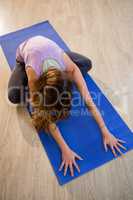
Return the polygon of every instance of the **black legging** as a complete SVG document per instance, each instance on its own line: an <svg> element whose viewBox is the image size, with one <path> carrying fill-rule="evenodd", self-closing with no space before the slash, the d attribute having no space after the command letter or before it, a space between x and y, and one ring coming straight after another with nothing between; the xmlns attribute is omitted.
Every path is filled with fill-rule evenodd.
<svg viewBox="0 0 133 200"><path fill-rule="evenodd" d="M8 98L11 102L15 104L19 104L21 102L25 102L26 96L25 98L26 91L28 91L29 90L28 85L28 80L27 75L25 69L25 65L24 63L20 63L16 61L16 66L13 70L10 78L8 84ZM92 63L90 59L80 54L74 52L68 51L70 52L66 52L67 54L72 60L79 68L81 72L83 75L87 73L92 67ZM24 99L21 99L22 98Z"/></svg>

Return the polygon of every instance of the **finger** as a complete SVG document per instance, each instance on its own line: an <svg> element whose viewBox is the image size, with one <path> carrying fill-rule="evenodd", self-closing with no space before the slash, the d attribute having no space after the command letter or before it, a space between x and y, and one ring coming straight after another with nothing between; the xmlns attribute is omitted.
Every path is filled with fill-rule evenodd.
<svg viewBox="0 0 133 200"><path fill-rule="evenodd" d="M116 158L117 156L117 155L113 146L111 146L112 153L113 153Z"/></svg>
<svg viewBox="0 0 133 200"><path fill-rule="evenodd" d="M107 153L108 149L106 142L104 142L104 148Z"/></svg>
<svg viewBox="0 0 133 200"><path fill-rule="evenodd" d="M67 172L68 166L68 164L65 164L64 175L65 177Z"/></svg>
<svg viewBox="0 0 133 200"><path fill-rule="evenodd" d="M122 143L126 143L126 141L119 139L117 139L117 141Z"/></svg>
<svg viewBox="0 0 133 200"><path fill-rule="evenodd" d="M83 160L83 158L79 156L79 155L75 153L75 157L79 159L79 160Z"/></svg>
<svg viewBox="0 0 133 200"><path fill-rule="evenodd" d="M121 144L119 143L116 144L122 148L122 149L126 150L128 149Z"/></svg>
<svg viewBox="0 0 133 200"><path fill-rule="evenodd" d="M59 171L61 171L65 163L65 161L62 161L62 162L59 168Z"/></svg>
<svg viewBox="0 0 133 200"><path fill-rule="evenodd" d="M123 154L119 148L118 148L116 144L115 147L116 149L122 156Z"/></svg>
<svg viewBox="0 0 133 200"><path fill-rule="evenodd" d="M71 176L74 176L73 167L71 162L69 165L69 166L71 174Z"/></svg>
<svg viewBox="0 0 133 200"><path fill-rule="evenodd" d="M78 172L80 173L80 169L78 165L75 161L74 159L73 163Z"/></svg>

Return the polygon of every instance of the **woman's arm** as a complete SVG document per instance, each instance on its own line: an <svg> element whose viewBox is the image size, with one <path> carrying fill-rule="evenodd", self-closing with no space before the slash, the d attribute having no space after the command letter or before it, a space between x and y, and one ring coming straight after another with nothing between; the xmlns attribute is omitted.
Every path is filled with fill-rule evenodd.
<svg viewBox="0 0 133 200"><path fill-rule="evenodd" d="M62 151L63 151L68 148L68 146L65 142L59 131L59 130L55 124L50 124L49 126L49 130L51 134L54 138L58 144ZM35 84L34 84L37 79L37 77L33 69L30 66L26 68L27 78L28 76L28 82L30 93L31 99L33 94L35 92L36 92Z"/></svg>
<svg viewBox="0 0 133 200"><path fill-rule="evenodd" d="M79 68L76 66L74 66L73 73L73 79L75 82L83 98L84 99L87 106L89 110L89 112L90 110L92 114L100 128L102 132L103 133L104 133L103 130L106 126L102 117L99 111L93 101L90 94L85 81L81 73Z"/></svg>
<svg viewBox="0 0 133 200"><path fill-rule="evenodd" d="M69 148L69 147L63 138L58 127L57 127L55 123L52 123L51 125L50 123L48 128L50 133L54 139L57 143L60 149L61 149L62 155L62 161L60 166L59 168L60 172L63 168L64 166L64 175L66 175L68 167L70 168L71 176L73 176L74 175L73 164L79 173L80 171L80 169L75 160L76 158L82 160L82 158L77 154ZM33 69L30 66L26 68L26 72L28 77L28 81L30 93L30 97L32 100L32 94L33 96L35 91L36 92L35 84L34 84L37 79L37 77Z"/></svg>
<svg viewBox="0 0 133 200"><path fill-rule="evenodd" d="M64 62L65 62L67 67L66 68L66 72L71 79L75 82L81 94L81 95L85 101L85 102L99 126L100 127L103 138L104 147L107 152L107 147L108 145L111 149L115 157L117 156L116 152L114 151L117 150L121 155L122 153L120 147L126 150L126 148L120 143L124 143L124 141L117 138L112 135L106 126L102 117L99 111L93 101L90 94L85 81L80 70L72 60L65 54L64 55Z"/></svg>
<svg viewBox="0 0 133 200"><path fill-rule="evenodd" d="M49 131L50 133L57 143L61 150L62 151L64 151L68 149L69 147L63 138L58 127L57 127L55 123L51 123L53 124L50 124L48 128L49 128Z"/></svg>
<svg viewBox="0 0 133 200"><path fill-rule="evenodd" d="M64 60L67 66L66 73L67 71L68 77L69 77L75 82L79 90L81 95L85 101L85 102L87 106L91 112L93 116L98 124L101 130L106 127L105 123L104 122L103 118L102 118L100 113L93 101L90 94L85 81L80 70L72 60L66 55L64 55Z"/></svg>

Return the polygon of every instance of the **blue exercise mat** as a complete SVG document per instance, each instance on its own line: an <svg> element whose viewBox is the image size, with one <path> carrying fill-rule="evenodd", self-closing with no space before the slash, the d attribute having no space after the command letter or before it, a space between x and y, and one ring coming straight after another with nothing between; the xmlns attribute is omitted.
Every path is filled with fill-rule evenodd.
<svg viewBox="0 0 133 200"><path fill-rule="evenodd" d="M73 88L73 104L70 117L66 120L58 122L57 124L65 140L72 149L84 159L83 161L77 160L78 165L79 164L81 172L79 174L75 168L74 172L75 176L71 177L69 169L66 176L63 175L63 171L59 172L58 170L61 162L61 153L59 148L52 136L48 136L44 131L40 131L39 134L40 139L43 145L54 171L60 185L65 184L74 179L106 163L115 158L110 150L107 153L104 151L102 139L99 127L85 105L80 95L75 86ZM127 152L133 148L133 136L132 132L109 101L105 96L101 90L96 84L90 75L86 74L84 77L92 97L95 103L99 109L107 126L112 133L119 138L126 141ZM47 37L55 41L59 46L65 50L70 50L49 22L50 21L46 21L12 33L10 33L0 37L0 43L12 71L15 65L15 55L17 46L24 40L32 36L38 35L42 35ZM82 105L78 105L77 98L78 96L82 102ZM100 105L99 103L99 96L100 98ZM98 98L94 98L96 95ZM74 106L76 103L76 107ZM78 93L74 92L77 91Z"/></svg>

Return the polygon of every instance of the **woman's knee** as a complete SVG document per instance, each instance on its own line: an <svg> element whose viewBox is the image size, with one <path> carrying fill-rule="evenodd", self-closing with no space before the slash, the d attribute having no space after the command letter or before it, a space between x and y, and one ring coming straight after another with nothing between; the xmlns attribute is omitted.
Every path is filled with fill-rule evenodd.
<svg viewBox="0 0 133 200"><path fill-rule="evenodd" d="M71 51L66 51L67 54L72 60L80 69L84 71L88 71L91 70L92 66L92 62L91 59L85 56L75 52Z"/></svg>
<svg viewBox="0 0 133 200"><path fill-rule="evenodd" d="M15 104L19 104L20 102L20 89L18 88L8 88L8 98L11 103Z"/></svg>
<svg viewBox="0 0 133 200"><path fill-rule="evenodd" d="M92 61L88 58L87 57L87 62L88 70L89 72L92 68Z"/></svg>

